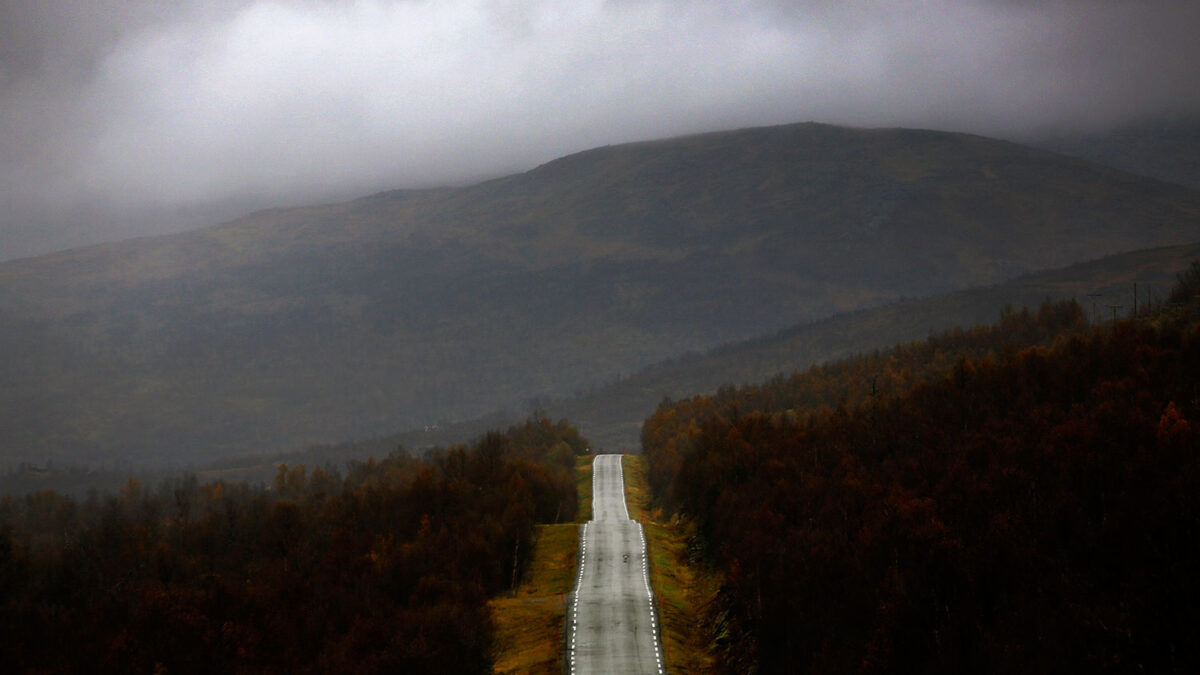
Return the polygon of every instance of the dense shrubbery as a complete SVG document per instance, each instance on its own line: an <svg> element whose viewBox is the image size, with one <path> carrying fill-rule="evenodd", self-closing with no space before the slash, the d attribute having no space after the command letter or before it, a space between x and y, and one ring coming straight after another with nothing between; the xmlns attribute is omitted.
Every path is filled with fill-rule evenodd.
<svg viewBox="0 0 1200 675"><path fill-rule="evenodd" d="M1200 447L1191 423L1200 408L1200 328L1162 315L1071 333L1048 347L1005 348L1004 324L993 332L1001 343L953 361L947 372L909 380L893 394L846 396L844 405L803 412L811 390L847 388L830 369L771 384L663 406L647 422L643 436L659 500L695 518L702 548L726 578L712 617L724 669L734 672L991 672L1110 671L1195 672L1200 665L1200 585L1193 572L1200 564ZM878 369L892 358L876 356L838 367L853 380L889 378ZM945 337L909 349L932 351Z"/></svg>
<svg viewBox="0 0 1200 675"><path fill-rule="evenodd" d="M326 672L489 673L491 628L487 597L513 584L528 558L535 523L572 519L576 505L574 455L586 448L573 427L536 418L503 434L491 433L469 447L454 447L419 461L403 455L351 465L346 471L281 466L271 488L198 483L185 477L150 491L133 480L117 495L78 502L48 491L0 502L0 670L7 672Z"/></svg>

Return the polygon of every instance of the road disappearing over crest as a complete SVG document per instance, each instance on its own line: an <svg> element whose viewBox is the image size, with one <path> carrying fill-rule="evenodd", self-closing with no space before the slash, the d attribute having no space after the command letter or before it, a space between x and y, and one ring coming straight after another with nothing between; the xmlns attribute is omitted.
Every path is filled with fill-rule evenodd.
<svg viewBox="0 0 1200 675"><path fill-rule="evenodd" d="M665 672L660 641L660 627L650 588L646 542L641 524L629 519L625 498L621 455L598 455L593 462L593 520L581 526L578 571L575 590L568 600L566 659L567 672L573 675L620 674L639 674L658 675Z"/></svg>

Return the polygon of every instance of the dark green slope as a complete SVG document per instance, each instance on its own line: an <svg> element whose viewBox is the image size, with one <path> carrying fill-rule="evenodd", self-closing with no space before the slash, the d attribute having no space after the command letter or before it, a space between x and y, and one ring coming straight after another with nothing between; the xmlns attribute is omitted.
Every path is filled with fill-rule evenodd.
<svg viewBox="0 0 1200 675"><path fill-rule="evenodd" d="M472 188L479 204L491 204L504 194L509 219L491 222L483 212L469 214L485 224L493 244L507 250L509 233L520 233L529 250L544 242L547 251L565 234L649 254L678 257L700 253L723 255L752 269L798 266L792 274L798 280L847 286L884 285L909 293L945 288L948 282L991 282L1017 274L1127 250L1130 236L1149 245L1176 238L1180 227L1195 227L1194 196L1177 186L1159 184L1093 164L982 137L916 130L864 130L804 124L715 134L593 150L557 160L528 173Z"/></svg>
<svg viewBox="0 0 1200 675"><path fill-rule="evenodd" d="M691 354L661 363L589 393L549 404L546 413L555 418L567 417L599 445L609 450L638 452L641 421L665 397L677 399L715 392L719 387L756 382L876 350L927 337L931 333L995 322L1006 306L1036 308L1041 302L1076 299L1090 318L1099 322L1111 318L1111 307L1116 306L1121 317L1129 313L1133 306L1135 286L1141 303L1162 302L1177 278L1200 254L1200 243L1137 251L1025 276L1007 283L965 290L942 296L903 301L790 327L773 335L723 346L702 354ZM420 433L396 438L411 445L420 442Z"/></svg>
<svg viewBox="0 0 1200 675"><path fill-rule="evenodd" d="M754 383L900 344L954 328L993 324L1008 306L1037 308L1044 301L1076 299L1092 321L1111 319L1110 306L1119 305L1122 316L1132 309L1135 284L1140 303L1163 302L1167 292L1194 260L1200 259L1200 243L1135 251L1029 275L1005 283L920 299L906 300L791 326L774 334L724 345L703 353L692 353L664 361L585 393L556 400L539 401L543 414L553 419L570 419L596 446L606 451L638 452L641 423L665 396L678 400L699 394L710 395L723 387ZM523 414L509 410L474 420L311 449L273 459L318 465L385 455L401 445L411 450L470 441L491 429L517 423ZM276 464L247 461L224 463L206 477L226 475L264 480L271 478Z"/></svg>
<svg viewBox="0 0 1200 675"><path fill-rule="evenodd" d="M461 189L391 192L341 204L263 212L210 230L110 244L0 265L0 342L7 356L0 368L0 461L108 459L193 461L377 434L447 418L468 418L536 396L563 395L661 360L866 306L980 284L1121 250L1200 239L1200 194L1019 145L970 136L908 130L857 130L804 124L697 136L586 151L516 175Z"/></svg>

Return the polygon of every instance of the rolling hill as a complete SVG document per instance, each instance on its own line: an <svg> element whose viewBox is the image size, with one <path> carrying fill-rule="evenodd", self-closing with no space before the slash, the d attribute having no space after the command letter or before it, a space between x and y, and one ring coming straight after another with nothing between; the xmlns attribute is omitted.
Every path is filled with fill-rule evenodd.
<svg viewBox="0 0 1200 675"><path fill-rule="evenodd" d="M466 419L536 397L563 396L674 356L768 333L841 312L1008 279L1022 274L1126 250L1200 240L1200 193L1024 146L974 136L914 130L868 130L802 124L718 133L597 149L562 158L523 173L459 189L387 192L347 203L265 212L201 231L108 244L0 265L0 461L189 462L375 435L443 419Z"/></svg>
<svg viewBox="0 0 1200 675"><path fill-rule="evenodd" d="M1120 254L1063 268L1030 274L1002 284L973 288L940 296L900 301L879 307L840 314L814 322L798 324L768 336L722 346L701 354L691 354L671 359L586 394L547 404L546 413L555 418L568 417L598 446L617 451L638 452L641 423L664 397L678 399L699 394L711 394L724 385L757 382L915 340L953 329L994 323L1007 306L1037 308L1041 302L1076 299L1090 319L1108 320L1111 306L1118 305L1121 317L1132 309L1135 283L1142 303L1160 301L1191 261L1200 259L1200 243Z"/></svg>
<svg viewBox="0 0 1200 675"><path fill-rule="evenodd" d="M580 394L541 402L541 413L552 419L568 419L603 451L639 453L641 424L664 398L679 400L698 395L713 395L720 387L764 381L921 339L957 328L993 324L1007 308L1036 308L1043 302L1076 299L1091 322L1110 319L1110 306L1119 304L1122 317L1132 308L1134 284L1142 303L1160 302L1193 260L1200 260L1200 243L1129 252L1062 268L1029 274L1008 282L923 298L904 300L790 326L775 333L719 346L706 352L680 355ZM518 422L523 414L511 410L453 424L409 430L373 438L318 447L274 458L279 461L340 465L347 460L385 456L399 445L411 450L468 442L489 430ZM274 462L256 463L247 458L240 462L224 463L210 474L269 479L276 467Z"/></svg>

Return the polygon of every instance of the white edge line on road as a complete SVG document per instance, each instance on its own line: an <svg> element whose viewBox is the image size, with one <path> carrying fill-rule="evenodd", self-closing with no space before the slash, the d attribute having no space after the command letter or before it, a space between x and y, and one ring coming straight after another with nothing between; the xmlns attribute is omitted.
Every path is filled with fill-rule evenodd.
<svg viewBox="0 0 1200 675"><path fill-rule="evenodd" d="M578 617L579 595L584 574L584 570L586 563L587 537L588 524L584 522L579 547L579 572L577 577L576 586L573 598L571 616L571 632L569 650L569 673L575 673L576 651L576 641L578 630Z"/></svg>

